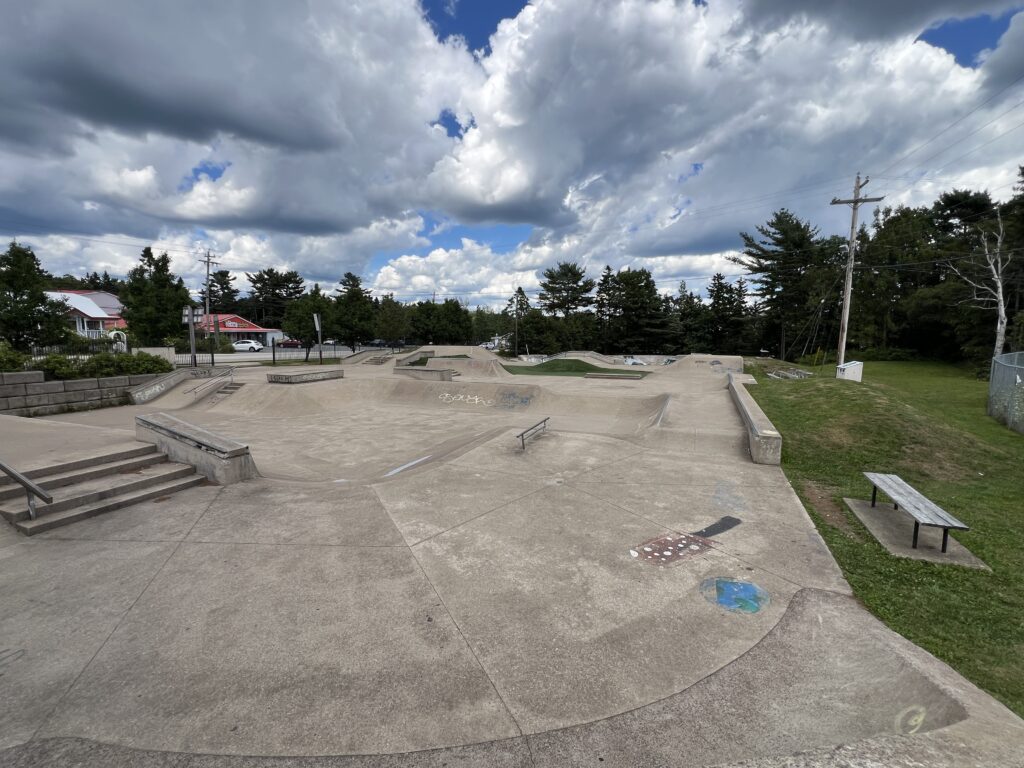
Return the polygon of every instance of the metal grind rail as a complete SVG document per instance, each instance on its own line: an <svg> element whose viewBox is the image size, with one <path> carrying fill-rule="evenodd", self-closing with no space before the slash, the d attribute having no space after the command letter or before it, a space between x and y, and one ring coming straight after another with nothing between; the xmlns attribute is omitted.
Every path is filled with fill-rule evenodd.
<svg viewBox="0 0 1024 768"><path fill-rule="evenodd" d="M515 437L521 441L522 448L525 452L526 446L526 441L542 432L546 431L550 417L546 417L541 421L525 430Z"/></svg>
<svg viewBox="0 0 1024 768"><path fill-rule="evenodd" d="M21 485L26 491L27 502L30 519L36 520L36 509L34 496L42 499L45 503L49 504L53 502L53 497L39 486L34 483L29 479L5 463L0 460L0 471L2 471L15 482Z"/></svg>

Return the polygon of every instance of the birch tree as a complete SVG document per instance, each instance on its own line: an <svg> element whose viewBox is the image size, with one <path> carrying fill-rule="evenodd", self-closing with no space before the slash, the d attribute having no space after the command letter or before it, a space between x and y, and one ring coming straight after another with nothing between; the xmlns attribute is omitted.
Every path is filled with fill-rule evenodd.
<svg viewBox="0 0 1024 768"><path fill-rule="evenodd" d="M979 227L982 253L966 261L964 268L950 262L949 266L954 273L972 289L971 301L977 306L997 310L996 336L993 357L1001 355L1005 347L1007 323L1007 316L1005 287L1008 268L1013 258L1013 252L1004 248L1005 231L1000 211L997 207L997 230L993 233Z"/></svg>

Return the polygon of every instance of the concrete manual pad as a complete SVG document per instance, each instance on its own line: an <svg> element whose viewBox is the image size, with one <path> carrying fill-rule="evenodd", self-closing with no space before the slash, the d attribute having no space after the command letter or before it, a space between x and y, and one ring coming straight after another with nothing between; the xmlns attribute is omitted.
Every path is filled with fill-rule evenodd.
<svg viewBox="0 0 1024 768"><path fill-rule="evenodd" d="M216 503L191 530L188 540L194 542L293 544L333 546L404 546L404 541L372 490L364 487L351 488L337 485L289 483L259 480L224 487Z"/></svg>
<svg viewBox="0 0 1024 768"><path fill-rule="evenodd" d="M941 551L942 529L920 525L917 549L912 547L914 519L908 514L900 510L894 510L891 503L878 502L873 508L869 500L843 499L846 504L857 517L890 554L900 557L945 564L952 564L987 570L992 569L954 538L955 531L950 532L946 554Z"/></svg>
<svg viewBox="0 0 1024 768"><path fill-rule="evenodd" d="M76 541L28 541L21 545L5 548L0 559L0 704L0 746L9 746L29 738L42 723L101 646L173 550L174 544Z"/></svg>
<svg viewBox="0 0 1024 768"><path fill-rule="evenodd" d="M778 620L795 586L711 551L672 568L651 567L630 556L631 547L665 533L662 527L567 488L551 487L418 545L413 550L525 733L533 733L610 716L676 692L748 649ZM773 596L769 607L754 615L734 615L708 602L699 591L701 582L712 575L754 579Z"/></svg>
<svg viewBox="0 0 1024 768"><path fill-rule="evenodd" d="M40 731L40 736L74 736L150 749L267 754L328 754L401 752L505 738L519 734L513 722L410 553L404 549L197 544L184 543Z"/></svg>

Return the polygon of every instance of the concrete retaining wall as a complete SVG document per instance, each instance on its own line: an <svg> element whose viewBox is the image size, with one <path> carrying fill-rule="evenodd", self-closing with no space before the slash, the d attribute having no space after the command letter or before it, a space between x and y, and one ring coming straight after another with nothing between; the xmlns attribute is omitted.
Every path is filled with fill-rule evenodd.
<svg viewBox="0 0 1024 768"><path fill-rule="evenodd" d="M41 416L127 404L129 400L129 392L132 388L149 382L156 378L158 374L150 374L67 380L46 382L42 371L0 374L0 414L16 416Z"/></svg>
<svg viewBox="0 0 1024 768"><path fill-rule="evenodd" d="M747 390L746 386L757 383L751 375L730 373L728 375L728 387L733 400L747 428L749 450L753 462L758 464L779 465L781 460L782 437Z"/></svg>
<svg viewBox="0 0 1024 768"><path fill-rule="evenodd" d="M248 446L221 436L165 413L154 413L136 417L136 438L140 441L154 444L173 461L190 464L211 481L223 485L231 484L258 477L259 473Z"/></svg>
<svg viewBox="0 0 1024 768"><path fill-rule="evenodd" d="M454 372L452 369L430 369L418 367L397 367L392 370L394 374L420 380L445 381L452 381Z"/></svg>
<svg viewBox="0 0 1024 768"><path fill-rule="evenodd" d="M266 376L268 383L289 384L296 384L336 379L340 379L344 377L344 370L335 368L331 370L289 374L279 373L268 373Z"/></svg>

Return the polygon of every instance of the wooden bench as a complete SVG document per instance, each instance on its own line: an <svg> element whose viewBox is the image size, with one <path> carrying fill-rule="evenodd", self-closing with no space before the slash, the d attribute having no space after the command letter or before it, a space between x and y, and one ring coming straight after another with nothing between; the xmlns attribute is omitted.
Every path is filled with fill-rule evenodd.
<svg viewBox="0 0 1024 768"><path fill-rule="evenodd" d="M891 499L896 510L901 509L915 519L912 545L916 550L920 525L943 528L943 534L941 551L945 553L947 549L949 529L969 530L969 527L936 505L896 475L864 472L865 477L873 484L871 504L872 508L876 505L877 493L879 489Z"/></svg>

